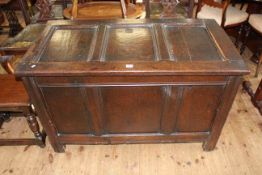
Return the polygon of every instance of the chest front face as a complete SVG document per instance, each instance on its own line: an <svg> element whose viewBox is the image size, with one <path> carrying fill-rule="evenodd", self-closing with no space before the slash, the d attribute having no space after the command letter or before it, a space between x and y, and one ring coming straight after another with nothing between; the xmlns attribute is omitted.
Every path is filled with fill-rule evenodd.
<svg viewBox="0 0 262 175"><path fill-rule="evenodd" d="M223 31L213 21L189 21L181 20L177 21L167 20L157 21L103 22L84 22L77 25L72 22L61 25L50 26L43 37L25 56L22 62L17 66L16 73L23 77L29 89L36 89L30 93L40 114L45 127L50 130L49 135L57 138L58 143L124 143L194 141L207 141L213 130L214 126L223 124L238 87L240 75L247 73L244 63Z"/></svg>

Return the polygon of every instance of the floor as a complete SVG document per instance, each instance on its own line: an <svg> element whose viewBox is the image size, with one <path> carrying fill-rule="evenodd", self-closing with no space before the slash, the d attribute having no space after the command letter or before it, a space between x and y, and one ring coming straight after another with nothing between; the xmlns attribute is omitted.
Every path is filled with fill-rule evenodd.
<svg viewBox="0 0 262 175"><path fill-rule="evenodd" d="M171 174L214 175L262 175L262 117L253 106L248 95L240 88L216 148L214 151L208 152L203 151L200 143L190 143L184 144L180 143L168 144L143 144L121 145L96 145L98 146L87 145L67 146L65 153L55 153L47 140L47 144L46 148L42 149L36 146L28 146L0 147L0 174L6 174L29 175L41 174L46 175L61 174L65 175L69 174L102 175L167 175ZM31 136L25 120L21 118L15 118L12 122L5 124L0 131L0 137L22 137ZM247 50L244 55L246 61L252 73L244 78L251 81L254 90L262 77L262 72L258 78L254 78L255 65L247 59L251 53Z"/></svg>

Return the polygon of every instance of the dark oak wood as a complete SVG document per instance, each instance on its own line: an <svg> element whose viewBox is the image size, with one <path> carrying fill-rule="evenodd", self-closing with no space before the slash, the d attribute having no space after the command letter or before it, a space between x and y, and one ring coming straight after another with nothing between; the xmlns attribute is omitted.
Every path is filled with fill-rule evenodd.
<svg viewBox="0 0 262 175"><path fill-rule="evenodd" d="M22 77L28 92L38 112L44 128L55 151L63 153L65 144L108 144L131 143L197 142L204 142L204 150L212 150L215 146L240 83L242 75L249 73L241 57L224 31L212 20L122 20L98 21L50 21L43 35L28 51L16 67L15 72L18 77Z"/></svg>

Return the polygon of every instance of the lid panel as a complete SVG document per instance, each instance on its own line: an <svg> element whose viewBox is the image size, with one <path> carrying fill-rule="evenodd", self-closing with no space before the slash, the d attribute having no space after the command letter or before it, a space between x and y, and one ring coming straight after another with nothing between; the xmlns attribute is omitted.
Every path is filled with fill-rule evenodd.
<svg viewBox="0 0 262 175"><path fill-rule="evenodd" d="M221 55L218 50L214 42L206 28L201 26L179 26L165 25L164 29L165 35L164 34L166 41L167 39L167 47L170 54L172 60L172 57L178 61L213 61L217 60L218 61L222 61Z"/></svg>
<svg viewBox="0 0 262 175"><path fill-rule="evenodd" d="M193 19L179 20L170 19L158 20L147 19L145 20L137 20L75 21L59 21L49 22L46 28L37 41L33 44L25 55L16 66L15 71L17 75L34 76L65 76L124 75L128 76L133 75L145 76L160 75L240 75L248 73L248 69L236 49L232 42L223 29L214 20L197 20Z"/></svg>
<svg viewBox="0 0 262 175"><path fill-rule="evenodd" d="M50 37L46 44L45 48L44 48L40 59L39 62L67 62L72 61L77 62L82 61L86 61L91 59L93 52L94 44L96 36L96 30L98 30L94 27L76 28L65 28L61 27L61 28L56 29Z"/></svg>
<svg viewBox="0 0 262 175"><path fill-rule="evenodd" d="M157 57L155 54L156 50L155 46L156 42L154 38L154 32L152 26L143 25L139 26L131 25L128 26L124 25L122 26L107 26L106 34L104 40L101 57L100 59L103 61L153 61L157 59Z"/></svg>

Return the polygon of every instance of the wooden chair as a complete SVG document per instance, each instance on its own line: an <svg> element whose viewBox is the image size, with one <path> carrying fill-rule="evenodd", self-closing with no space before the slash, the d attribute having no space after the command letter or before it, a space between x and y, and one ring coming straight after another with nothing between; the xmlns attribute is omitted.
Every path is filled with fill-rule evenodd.
<svg viewBox="0 0 262 175"><path fill-rule="evenodd" d="M7 145L38 145L41 147L45 147L45 134L40 132L38 123L35 116L35 113L32 106L29 101L29 98L25 89L21 81L16 81L14 75L12 75L13 71L11 64L13 57L11 56L0 56L0 62L2 66L7 72L9 74L1 74L0 77L0 129L3 123L10 120L10 117L12 114L19 113L23 114L24 117L26 117L28 124L31 130L34 134L35 138L24 138L6 139L0 138L0 146Z"/></svg>
<svg viewBox="0 0 262 175"><path fill-rule="evenodd" d="M130 0L124 1L126 0L120 0L120 4L119 2L111 1L95 1L80 3L78 3L78 0L73 0L72 4L72 8L68 8L64 9L64 17L70 19L106 19L127 18L132 18L134 19L139 18L144 10L144 8L143 4L136 4L130 3Z"/></svg>
<svg viewBox="0 0 262 175"><path fill-rule="evenodd" d="M200 19L214 19L221 27L226 28L235 27L241 25L240 30L239 28L238 36L235 43L236 47L238 47L238 43L242 33L244 27L244 23L247 21L248 17L248 13L230 5L230 0L225 0L221 2L220 2L213 0L199 0L196 12L196 17Z"/></svg>
<svg viewBox="0 0 262 175"><path fill-rule="evenodd" d="M251 28L262 36L262 14L251 14L248 21L249 26L248 27L246 31L246 33L245 38L241 47L240 52L242 54L244 52L247 42L251 29ZM262 60L262 53L259 53L259 52L262 48L261 46L259 49L258 47L257 53L253 54L258 56L258 60L257 65L255 76L256 77L258 76L259 70L261 66Z"/></svg>
<svg viewBox="0 0 262 175"><path fill-rule="evenodd" d="M233 7L236 7L241 10L245 10L246 11L248 7L248 5L247 1L239 0L231 0L231 3Z"/></svg>

